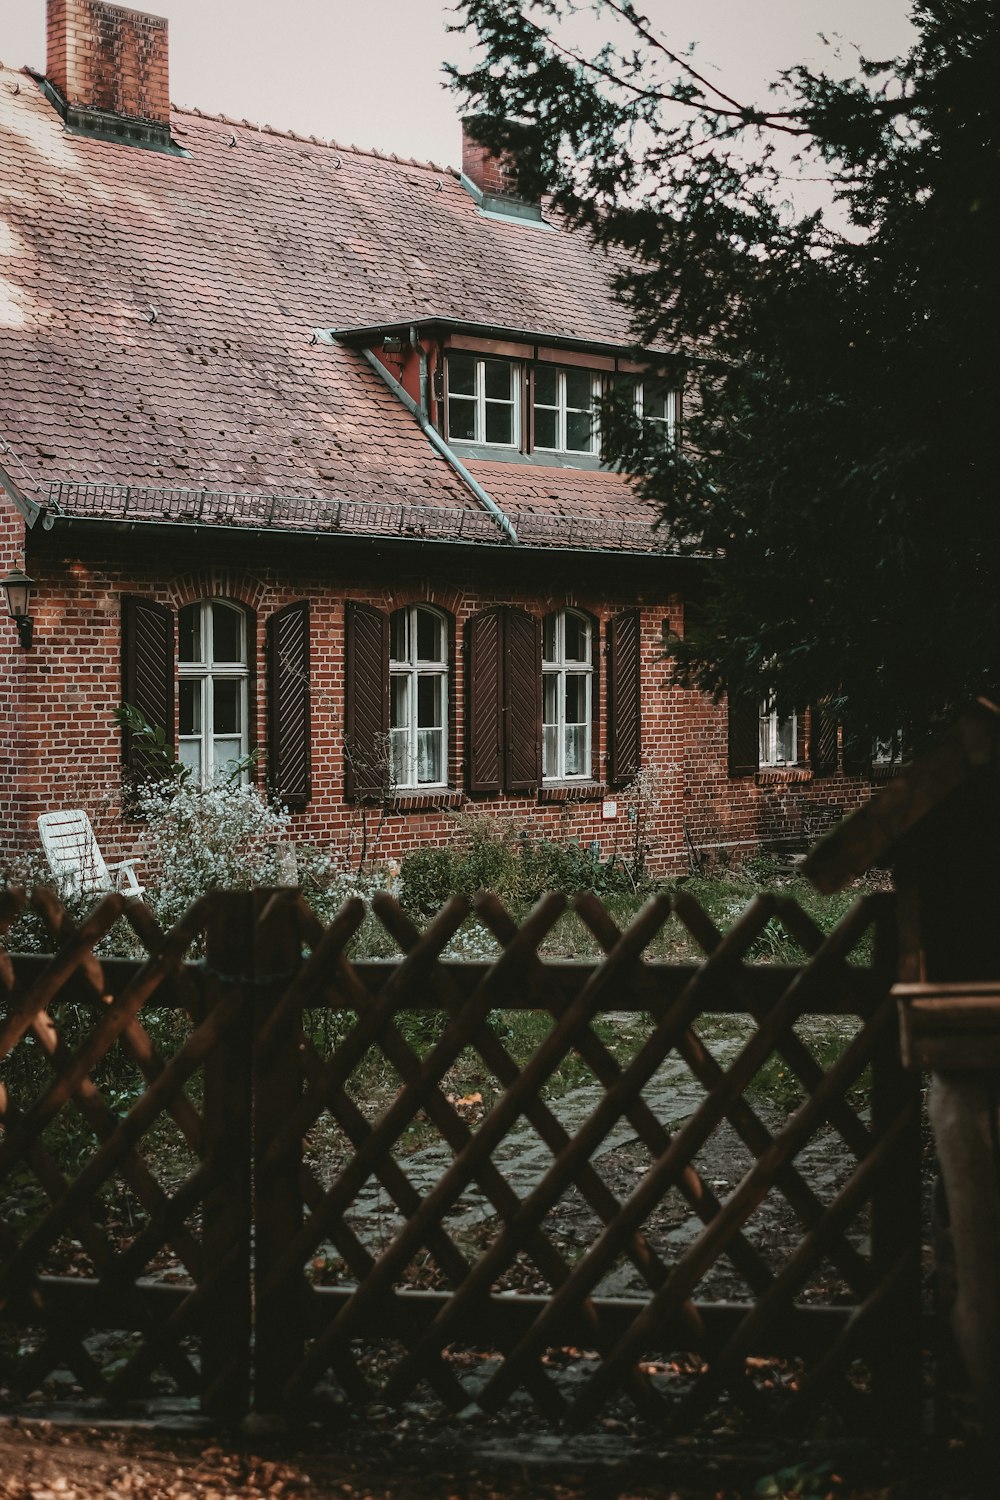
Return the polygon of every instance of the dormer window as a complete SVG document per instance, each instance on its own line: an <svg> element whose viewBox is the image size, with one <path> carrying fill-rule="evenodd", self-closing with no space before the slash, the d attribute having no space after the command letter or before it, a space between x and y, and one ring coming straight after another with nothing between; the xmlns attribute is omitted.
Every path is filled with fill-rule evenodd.
<svg viewBox="0 0 1000 1500"><path fill-rule="evenodd" d="M677 391L654 381L645 381L636 386L636 409L652 435L664 444L674 443L676 435L677 409Z"/></svg>
<svg viewBox="0 0 1000 1500"><path fill-rule="evenodd" d="M600 393L600 376L589 370L538 365L534 369L534 398L533 402L534 448L542 451L591 454L598 452L596 408Z"/></svg>
<svg viewBox="0 0 1000 1500"><path fill-rule="evenodd" d="M451 440L466 441L501 447L518 447L520 442L520 366L510 361L451 352L448 358L448 435Z"/></svg>

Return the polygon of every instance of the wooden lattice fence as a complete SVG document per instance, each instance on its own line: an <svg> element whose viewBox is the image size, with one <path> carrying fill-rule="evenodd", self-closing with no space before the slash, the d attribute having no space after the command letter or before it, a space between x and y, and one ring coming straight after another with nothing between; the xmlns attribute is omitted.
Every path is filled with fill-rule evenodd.
<svg viewBox="0 0 1000 1500"><path fill-rule="evenodd" d="M442 959L470 909L457 897L421 933L389 896L375 898L375 913L403 956L389 962L353 962L348 951L366 910L351 900L326 929L295 892L210 893L164 936L142 904L108 895L78 928L44 892L32 898L61 946L54 958L2 955L0 1183L0 1380L12 1394L66 1387L114 1401L161 1389L189 1395L222 1416L257 1410L302 1413L318 1400L396 1403L431 1392L451 1410L476 1402L489 1412L526 1396L547 1416L581 1422L629 1401L645 1415L689 1429L721 1406L749 1421L808 1414L820 1400L898 1427L916 1421L921 1384L919 1081L901 1070L894 1012L891 897L863 897L826 938L794 902L759 896L724 935L685 893L653 898L624 933L594 897L577 898L577 911L605 954L599 962L554 962L537 953L566 904L549 895L517 926L494 896L479 897L475 912L500 947L493 962ZM701 963L647 962L643 951L667 923L680 923L705 953ZM745 956L776 921L810 957L799 967L747 963ZM804 1094L792 1114L775 1112L759 1082L776 1057ZM149 958L100 960L94 950L123 913ZM550 1017L528 1056L513 1056L506 1017L531 1010ZM816 1046L824 1028L804 1017L857 1018L832 1056ZM470 1054L485 1085L461 1099L452 1084ZM721 1131L740 1170L719 1182L712 1152ZM768 1239L768 1213L795 1221L795 1238ZM874 960L858 965L849 956L874 925ZM362 1082L375 1057L382 1075L374 1104ZM870 1067L870 1116L851 1089ZM8 892L0 919L6 932L24 899ZM811 1177L806 1162L825 1140L825 1171ZM729 1035L718 1017L744 1018ZM724 1266L726 1295L710 1290Z"/></svg>

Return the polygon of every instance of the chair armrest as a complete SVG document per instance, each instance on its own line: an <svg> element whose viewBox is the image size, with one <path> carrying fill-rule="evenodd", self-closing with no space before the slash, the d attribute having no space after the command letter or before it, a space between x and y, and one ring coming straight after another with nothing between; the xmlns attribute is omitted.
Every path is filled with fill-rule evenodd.
<svg viewBox="0 0 1000 1500"><path fill-rule="evenodd" d="M135 870L137 859L128 859L107 865L108 871L117 875L115 883L116 889L121 890L123 877L127 887L126 894L137 896L143 894L145 889L138 881Z"/></svg>

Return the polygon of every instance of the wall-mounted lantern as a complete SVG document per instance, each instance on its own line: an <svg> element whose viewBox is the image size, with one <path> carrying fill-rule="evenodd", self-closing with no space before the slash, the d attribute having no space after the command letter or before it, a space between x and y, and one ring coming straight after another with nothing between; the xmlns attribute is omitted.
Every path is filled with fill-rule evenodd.
<svg viewBox="0 0 1000 1500"><path fill-rule="evenodd" d="M10 615L15 621L21 646L27 650L32 646L33 634L33 620L28 612L28 602L35 588L34 582L22 570L16 570L0 581L4 590Z"/></svg>

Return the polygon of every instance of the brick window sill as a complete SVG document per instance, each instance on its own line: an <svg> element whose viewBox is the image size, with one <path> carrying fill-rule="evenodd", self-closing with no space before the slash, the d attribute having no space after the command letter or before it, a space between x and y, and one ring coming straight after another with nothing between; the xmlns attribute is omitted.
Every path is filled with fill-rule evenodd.
<svg viewBox="0 0 1000 1500"><path fill-rule="evenodd" d="M564 803L602 800L607 792L607 784L590 782L544 784L539 788L538 799L540 803Z"/></svg>
<svg viewBox="0 0 1000 1500"><path fill-rule="evenodd" d="M393 797L389 805L389 811L401 814L416 812L460 807L466 801L464 792L443 788L437 790L402 792Z"/></svg>
<svg viewBox="0 0 1000 1500"><path fill-rule="evenodd" d="M755 779L757 785L765 786L770 785L784 785L803 782L809 782L813 780L813 771L807 767L767 767L758 769Z"/></svg>

